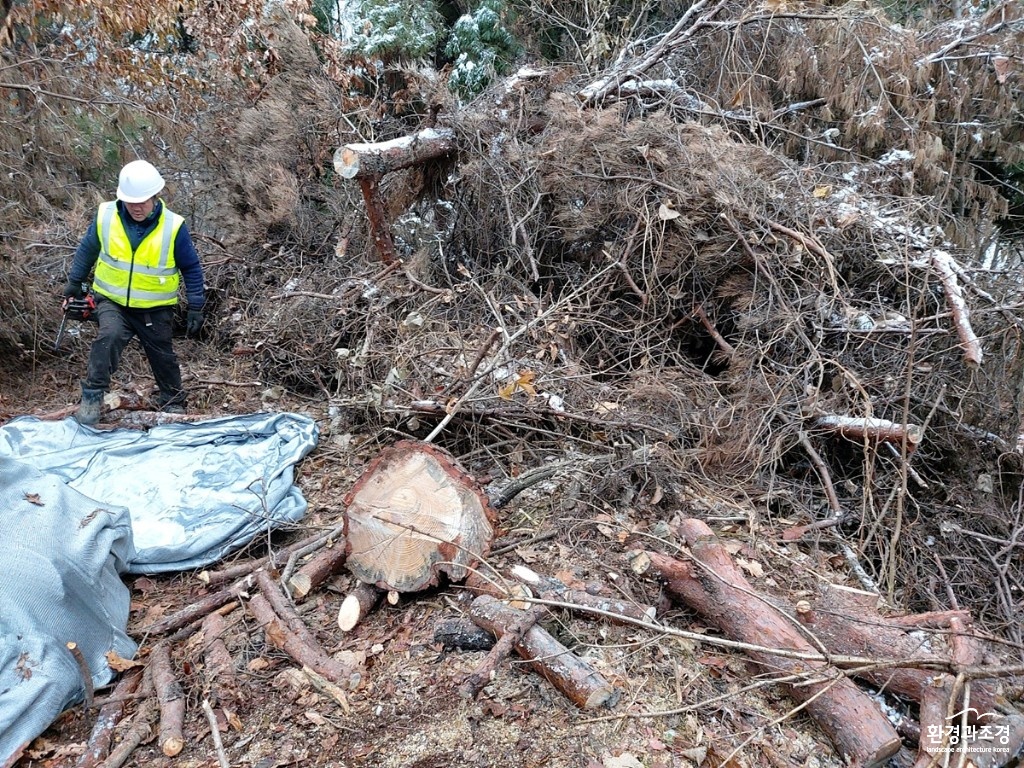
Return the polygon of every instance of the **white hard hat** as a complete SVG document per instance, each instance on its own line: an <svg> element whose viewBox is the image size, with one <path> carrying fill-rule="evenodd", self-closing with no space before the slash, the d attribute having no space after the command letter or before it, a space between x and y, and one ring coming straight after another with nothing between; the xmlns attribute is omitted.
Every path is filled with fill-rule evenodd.
<svg viewBox="0 0 1024 768"><path fill-rule="evenodd" d="M125 165L120 172L116 198L127 203L142 203L159 193L165 186L164 179L153 165L143 160L136 160Z"/></svg>

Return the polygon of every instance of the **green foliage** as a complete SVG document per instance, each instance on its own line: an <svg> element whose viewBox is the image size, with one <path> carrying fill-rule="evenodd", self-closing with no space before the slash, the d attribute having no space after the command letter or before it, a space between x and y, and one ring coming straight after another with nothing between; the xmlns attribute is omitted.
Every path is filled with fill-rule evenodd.
<svg viewBox="0 0 1024 768"><path fill-rule="evenodd" d="M340 21L340 27L348 32L344 37L346 52L364 57L381 59L386 62L423 59L433 53L441 37L441 18L433 3L410 0L365 0L347 5Z"/></svg>
<svg viewBox="0 0 1024 768"><path fill-rule="evenodd" d="M522 47L506 27L508 11L503 0L482 0L472 14L463 15L455 22L445 48L445 54L454 64L449 80L451 90L464 97L471 97L481 92L496 74L500 75L508 72L515 57L521 53Z"/></svg>

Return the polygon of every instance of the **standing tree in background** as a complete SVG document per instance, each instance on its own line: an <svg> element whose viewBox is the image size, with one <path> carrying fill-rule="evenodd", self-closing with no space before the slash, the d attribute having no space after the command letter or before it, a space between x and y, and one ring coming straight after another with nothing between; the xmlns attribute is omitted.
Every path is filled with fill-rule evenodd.
<svg viewBox="0 0 1024 768"><path fill-rule="evenodd" d="M462 16L456 21L445 48L445 55L454 63L448 81L449 87L460 96L471 97L481 92L490 82L494 76L506 74L511 68L513 60L522 53L522 47L506 26L506 17L509 12L502 0L482 0L473 12Z"/></svg>

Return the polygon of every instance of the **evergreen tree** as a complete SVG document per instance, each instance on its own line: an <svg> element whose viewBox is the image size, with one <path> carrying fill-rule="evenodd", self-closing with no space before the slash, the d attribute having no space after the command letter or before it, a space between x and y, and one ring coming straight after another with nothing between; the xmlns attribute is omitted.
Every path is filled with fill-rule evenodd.
<svg viewBox="0 0 1024 768"><path fill-rule="evenodd" d="M454 63L449 79L449 87L463 97L471 97L481 92L494 76L508 73L512 62L522 49L505 24L508 11L503 0L482 0L474 11L459 18L454 25L445 48L445 54Z"/></svg>

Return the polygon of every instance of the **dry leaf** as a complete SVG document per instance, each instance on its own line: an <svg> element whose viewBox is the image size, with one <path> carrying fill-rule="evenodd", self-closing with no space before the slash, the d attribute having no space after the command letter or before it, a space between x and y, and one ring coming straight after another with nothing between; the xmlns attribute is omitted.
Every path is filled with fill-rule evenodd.
<svg viewBox="0 0 1024 768"><path fill-rule="evenodd" d="M45 504L40 500L40 496L38 494L30 493L24 493L24 499L30 503L39 506L45 506Z"/></svg>
<svg viewBox="0 0 1024 768"><path fill-rule="evenodd" d="M658 215L659 219L663 221L667 221L679 218L682 215L665 203L663 203L659 206Z"/></svg>
<svg viewBox="0 0 1024 768"><path fill-rule="evenodd" d="M540 560L540 556L536 549L529 547L522 547L515 550L518 557L525 563L533 563Z"/></svg>
<svg viewBox="0 0 1024 768"><path fill-rule="evenodd" d="M641 551L630 559L630 566L634 573L641 575L647 572L650 568L650 558L646 553Z"/></svg>
<svg viewBox="0 0 1024 768"><path fill-rule="evenodd" d="M785 530L782 534L782 539L785 541L795 541L800 539L806 533L809 528L808 526L797 526Z"/></svg>
<svg viewBox="0 0 1024 768"><path fill-rule="evenodd" d="M532 397L536 396L536 390L534 384L536 373L529 370L519 372L514 380L501 387L498 392L499 397L505 400L510 400L517 390L522 390Z"/></svg>
<svg viewBox="0 0 1024 768"><path fill-rule="evenodd" d="M108 666L116 672L123 672L129 669L143 666L142 662L135 660L126 659L118 655L114 650L106 652L105 656Z"/></svg>
<svg viewBox="0 0 1024 768"><path fill-rule="evenodd" d="M287 634L281 624L276 619L267 624L264 628L266 639L274 646L280 648L284 647L287 643Z"/></svg>
<svg viewBox="0 0 1024 768"><path fill-rule="evenodd" d="M520 373L516 381L519 388L528 393L531 397L536 396L536 391L533 385L536 376L535 372L527 370Z"/></svg>
<svg viewBox="0 0 1024 768"><path fill-rule="evenodd" d="M317 712L310 710L303 713L306 719L315 725L319 726L323 726L327 724L327 720Z"/></svg>
<svg viewBox="0 0 1024 768"><path fill-rule="evenodd" d="M612 402L598 402L593 406L593 410L599 414L606 415L619 408L619 404Z"/></svg>
<svg viewBox="0 0 1024 768"><path fill-rule="evenodd" d="M992 58L992 63L996 76L997 82L1001 84L1006 81L1009 70L1010 60L1008 56L999 55Z"/></svg>
<svg viewBox="0 0 1024 768"><path fill-rule="evenodd" d="M656 485L655 490L651 498L649 503L652 505L656 505L662 500L663 496L663 490L660 485Z"/></svg>
<svg viewBox="0 0 1024 768"><path fill-rule="evenodd" d="M860 217L860 213L855 210L848 210L838 217L837 223L840 228L845 228L857 221Z"/></svg>
<svg viewBox="0 0 1024 768"><path fill-rule="evenodd" d="M755 578L760 578L764 576L764 571L762 565L756 561L750 560L749 561L742 558L736 558L737 565L751 576Z"/></svg>

